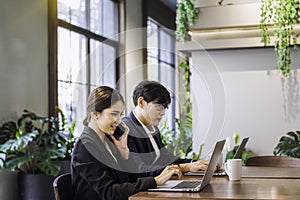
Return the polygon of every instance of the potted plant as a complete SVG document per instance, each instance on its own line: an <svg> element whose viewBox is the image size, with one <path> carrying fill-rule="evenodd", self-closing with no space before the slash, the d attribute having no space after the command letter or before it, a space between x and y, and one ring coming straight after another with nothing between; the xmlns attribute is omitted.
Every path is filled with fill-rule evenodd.
<svg viewBox="0 0 300 200"><path fill-rule="evenodd" d="M273 155L281 155L293 157L300 158L300 131L290 131L285 135L281 137L278 143L274 149L273 153L275 154Z"/></svg>
<svg viewBox="0 0 300 200"><path fill-rule="evenodd" d="M18 199L18 177L16 172L12 172L8 169L5 166L6 154L0 150L0 199L3 200L7 200ZM4 144L7 141L12 138L14 138L14 131L11 131L16 129L15 127L15 123L11 121L2 124L0 128L0 145Z"/></svg>
<svg viewBox="0 0 300 200"><path fill-rule="evenodd" d="M19 172L19 179L20 199L54 199L54 194L52 188L52 183L54 179L58 174L60 170L60 164L59 159L65 158L67 154L67 145L66 141L68 137L64 128L57 117L41 117L30 111L24 110L24 112L17 122L13 125L14 129L10 130L14 133L15 137L8 140L0 146L0 151L5 153L6 157L4 163L4 167L13 171Z"/></svg>
<svg viewBox="0 0 300 200"><path fill-rule="evenodd" d="M73 149L77 139L74 134L74 130L76 123L76 121L73 121L69 124L67 119L65 115L61 109L57 107L58 115L58 119L60 123L57 123L58 127L55 128L62 133L60 134L64 136L62 141L63 143L59 145L61 145L66 147L66 149L64 157L60 159L60 165L61 167L58 175L60 175L66 173L70 173L71 157Z"/></svg>
<svg viewBox="0 0 300 200"><path fill-rule="evenodd" d="M225 161L229 159L232 159L234 156L236 152L239 147L238 143L240 138L239 134L238 133L234 133L233 136L234 145L233 148L228 147L230 146L229 143L230 143L228 139L227 139L226 143L227 149L232 149L227 151ZM244 166L247 160L251 155L251 151L250 151L245 148L243 151L241 157L243 167Z"/></svg>

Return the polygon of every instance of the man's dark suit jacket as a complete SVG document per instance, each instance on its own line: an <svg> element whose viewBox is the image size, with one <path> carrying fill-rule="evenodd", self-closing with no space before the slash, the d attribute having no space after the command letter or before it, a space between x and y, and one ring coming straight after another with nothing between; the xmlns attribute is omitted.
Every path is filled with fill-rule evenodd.
<svg viewBox="0 0 300 200"><path fill-rule="evenodd" d="M122 158L115 147L111 142L110 138L106 136L105 140L108 144L118 162L112 157L94 130L89 127L85 127L83 132L76 144L73 151L71 169L73 190L75 195L75 200L123 200L128 199L128 197L140 191L146 190L150 188L155 188L156 184L153 177L137 178L129 175L131 174L121 171L126 168L128 161L123 159Z"/></svg>
<svg viewBox="0 0 300 200"><path fill-rule="evenodd" d="M146 132L143 127L136 118L132 111L128 116L123 118L123 120L130 129L128 137L128 146L130 150L130 154L131 160L133 160L142 176L155 176L159 175L165 166L172 164L186 163L191 162L191 159L181 159L176 157L167 150L162 142L159 129L155 126L155 133L153 133L153 137L157 145L160 150L160 156L155 162L156 154L149 138Z"/></svg>

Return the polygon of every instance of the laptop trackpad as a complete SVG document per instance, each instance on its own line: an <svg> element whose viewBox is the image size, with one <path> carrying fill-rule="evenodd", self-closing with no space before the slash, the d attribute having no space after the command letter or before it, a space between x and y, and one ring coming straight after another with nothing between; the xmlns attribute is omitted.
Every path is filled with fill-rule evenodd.
<svg viewBox="0 0 300 200"><path fill-rule="evenodd" d="M167 181L164 185L158 186L156 187L159 188L171 188L182 182L182 180L169 180L171 181Z"/></svg>

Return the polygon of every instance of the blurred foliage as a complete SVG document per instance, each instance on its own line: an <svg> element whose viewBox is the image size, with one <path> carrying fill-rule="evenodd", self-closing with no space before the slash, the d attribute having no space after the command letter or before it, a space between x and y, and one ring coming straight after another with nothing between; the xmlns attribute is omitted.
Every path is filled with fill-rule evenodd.
<svg viewBox="0 0 300 200"><path fill-rule="evenodd" d="M177 4L176 21L176 28L175 35L176 33L176 38L178 41L185 42L187 39L189 28L190 26L194 25L198 17L198 10L194 5L194 0L179 0Z"/></svg>
<svg viewBox="0 0 300 200"><path fill-rule="evenodd" d="M298 36L294 29L296 25L299 21L299 0L261 0L261 17L259 27L261 31L262 41L266 46L270 45L271 39L270 33L272 28L273 33L274 43L274 48L276 55L277 64L277 68L281 70L284 77L289 76L290 72L291 58L290 47L293 43L294 49L298 49L297 42L297 38Z"/></svg>
<svg viewBox="0 0 300 200"><path fill-rule="evenodd" d="M300 131L291 131L286 134L286 135L281 137L279 141L279 142L274 149L274 155L281 155L293 157L300 158Z"/></svg>
<svg viewBox="0 0 300 200"><path fill-rule="evenodd" d="M161 134L162 140L167 149L171 151L175 155L181 158L190 158L195 160L200 158L202 150L204 144L201 145L198 153L193 152L192 147L192 105L190 97L190 77L191 75L189 63L187 61L183 61L179 63L179 67L184 71L182 77L184 81L183 88L184 86L184 92L179 94L184 95L185 100L182 107L180 120L179 118L175 118L176 129L171 131L167 124L167 120L165 120L161 129Z"/></svg>
<svg viewBox="0 0 300 200"><path fill-rule="evenodd" d="M232 159L237 151L237 150L239 147L238 143L240 138L240 135L238 133L234 133L233 135L233 139L234 145L232 149L228 151L227 150L225 162L229 159ZM247 160L251 155L251 151L246 149L245 147L244 149L241 156L242 164L244 166ZM230 148L228 143L230 143L228 139L226 142L227 149L228 148Z"/></svg>
<svg viewBox="0 0 300 200"><path fill-rule="evenodd" d="M70 155L70 148L72 148L75 142L75 138L73 133L75 122L72 122L70 128L62 111L58 107L57 109L60 117L47 117L39 116L31 111L25 110L17 122L12 121L6 122L0 127L0 136L1 140L0 147L0 167L28 174L28 173L32 174L43 173L49 175L55 176L59 173L60 167L59 159L64 159Z"/></svg>

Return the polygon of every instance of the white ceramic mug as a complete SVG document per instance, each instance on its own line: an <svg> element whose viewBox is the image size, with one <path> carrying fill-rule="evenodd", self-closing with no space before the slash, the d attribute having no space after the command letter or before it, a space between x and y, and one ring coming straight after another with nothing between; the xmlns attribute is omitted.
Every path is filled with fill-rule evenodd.
<svg viewBox="0 0 300 200"><path fill-rule="evenodd" d="M239 181L241 178L242 167L242 163L241 159L230 159L225 163L224 168L229 178L229 180L234 181Z"/></svg>

